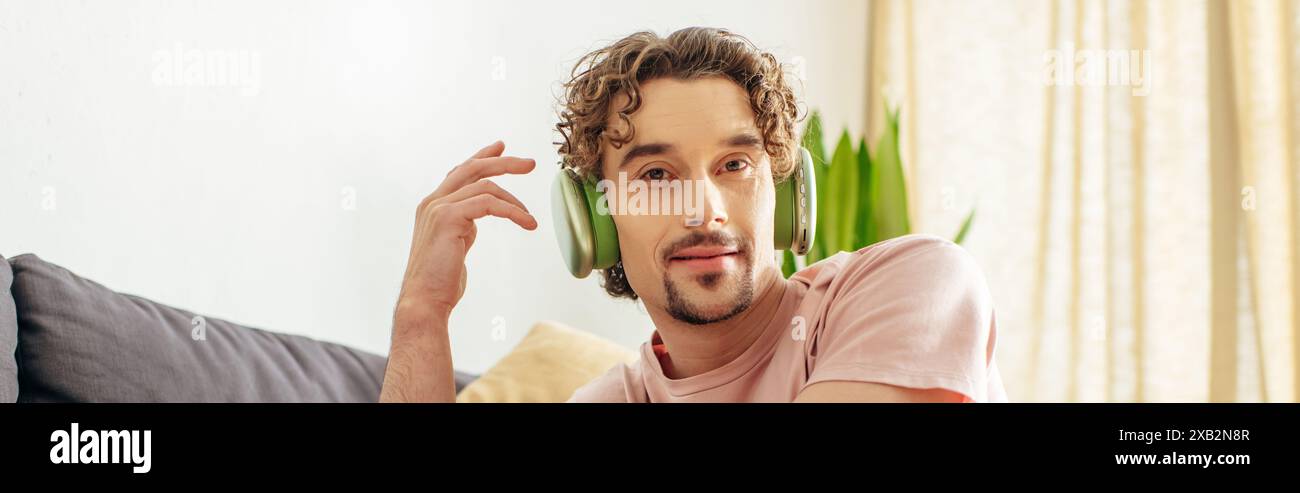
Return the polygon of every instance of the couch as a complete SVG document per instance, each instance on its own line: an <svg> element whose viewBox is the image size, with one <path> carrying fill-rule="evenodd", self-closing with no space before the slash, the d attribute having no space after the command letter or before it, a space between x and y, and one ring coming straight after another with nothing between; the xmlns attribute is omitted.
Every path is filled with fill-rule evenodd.
<svg viewBox="0 0 1300 493"><path fill-rule="evenodd" d="M137 296L118 293L29 253L8 259L0 255L0 402L377 402L386 364L386 357L332 343L248 327L157 303ZM458 392L478 377L458 370L455 380Z"/></svg>

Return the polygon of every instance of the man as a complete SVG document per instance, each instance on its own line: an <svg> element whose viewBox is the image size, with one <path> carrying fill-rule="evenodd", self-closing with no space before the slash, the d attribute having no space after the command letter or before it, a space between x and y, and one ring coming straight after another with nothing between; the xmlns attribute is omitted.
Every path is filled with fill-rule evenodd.
<svg viewBox="0 0 1300 493"><path fill-rule="evenodd" d="M962 248L934 236L912 235L885 241L856 252L843 252L784 279L773 254L775 184L791 175L797 157L796 100L775 58L726 30L689 27L662 38L647 32L633 34L580 59L567 85L558 129L564 139L558 154L580 173L599 178L623 177L644 184L688 181L702 190L697 215L614 213L621 262L602 272L608 294L642 301L656 328L635 365L618 365L572 394L571 402L995 402L1007 400L993 360L997 327L990 295L978 266ZM502 155L505 145L498 140L452 170L442 184L420 204L408 266L394 318L392 345L381 401L455 401L447 319L465 290L464 256L475 240L475 219L496 215L532 231L538 224L523 203L487 178L533 171L534 160ZM617 185L605 191L610 203L631 193L630 186Z"/></svg>

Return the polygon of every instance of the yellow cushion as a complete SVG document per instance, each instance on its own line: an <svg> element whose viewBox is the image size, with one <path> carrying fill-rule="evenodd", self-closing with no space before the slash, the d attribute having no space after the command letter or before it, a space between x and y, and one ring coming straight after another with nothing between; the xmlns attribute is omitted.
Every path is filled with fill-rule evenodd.
<svg viewBox="0 0 1300 493"><path fill-rule="evenodd" d="M514 349L458 394L457 401L463 403L500 402L564 402L581 386L599 376L618 363L632 363L638 359L637 353L598 336L550 321L536 323Z"/></svg>

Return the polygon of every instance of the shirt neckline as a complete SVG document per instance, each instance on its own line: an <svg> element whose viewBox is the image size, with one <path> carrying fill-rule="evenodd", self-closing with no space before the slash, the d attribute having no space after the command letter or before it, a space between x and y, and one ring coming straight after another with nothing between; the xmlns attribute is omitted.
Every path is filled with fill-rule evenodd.
<svg viewBox="0 0 1300 493"><path fill-rule="evenodd" d="M794 279L790 279L777 310L774 315L767 323L759 337L737 357L722 366L701 374L679 379L671 379L666 376L656 353L655 346L663 343L656 329L652 332L650 340L641 345L641 357L643 371L651 381L647 383L666 390L675 397L690 395L728 384L745 375L763 360L762 356L771 352L776 343L789 325L785 320L790 318L807 288L805 284Z"/></svg>

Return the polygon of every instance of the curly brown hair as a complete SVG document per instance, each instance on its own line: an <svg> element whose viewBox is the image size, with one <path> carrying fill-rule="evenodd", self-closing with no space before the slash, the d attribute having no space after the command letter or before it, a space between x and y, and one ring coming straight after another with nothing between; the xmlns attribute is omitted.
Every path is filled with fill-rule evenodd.
<svg viewBox="0 0 1300 493"><path fill-rule="evenodd" d="M643 105L639 86L652 79L668 77L683 81L718 75L732 80L748 93L756 125L761 132L765 151L770 158L774 182L782 181L793 172L798 143L795 126L799 118L796 96L787 84L783 67L772 54L760 50L745 37L720 28L691 27L678 30L663 38L650 31L637 32L580 58L571 73L571 79L565 83L557 129L563 138L558 150L563 166L571 167L586 176L600 176L602 140L607 138L615 150L632 141L636 132L629 117ZM611 296L638 299L626 278L621 262L602 271L602 286ZM626 134L609 128L607 122L612 110L627 129ZM628 102L620 108L612 108L616 95L628 94Z"/></svg>

